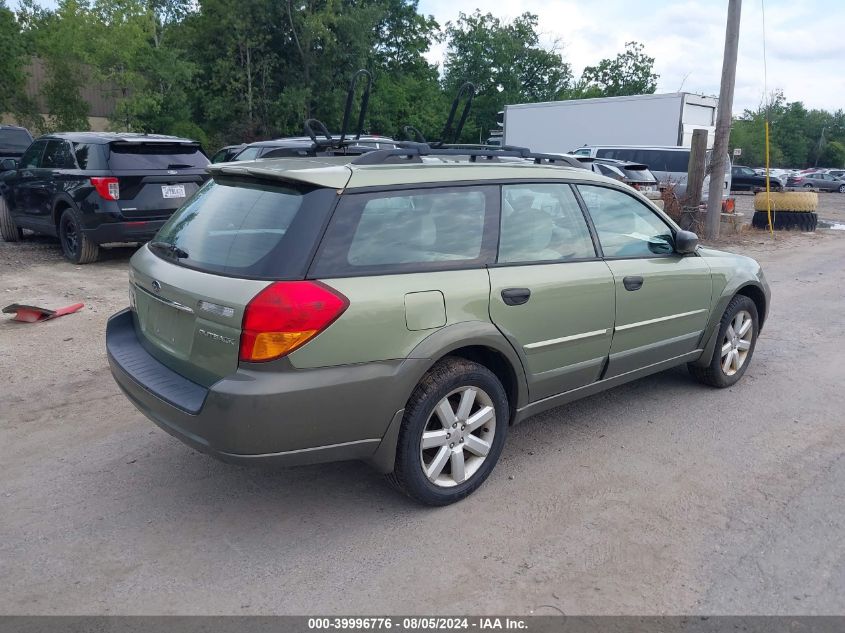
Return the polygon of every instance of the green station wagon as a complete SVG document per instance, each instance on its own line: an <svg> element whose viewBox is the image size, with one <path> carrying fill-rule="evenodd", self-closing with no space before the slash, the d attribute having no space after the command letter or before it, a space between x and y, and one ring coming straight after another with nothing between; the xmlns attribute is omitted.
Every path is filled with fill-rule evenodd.
<svg viewBox="0 0 845 633"><path fill-rule="evenodd" d="M509 426L553 407L686 362L695 378L719 388L734 385L748 368L771 295L759 265L752 259L698 246L696 235L681 230L645 197L615 180L528 154L518 159L490 150L429 150L422 146L374 151L355 158L286 159L212 166L212 177L131 260L129 308L111 317L107 331L108 358L115 380L135 406L160 427L195 448L229 462L291 465L349 459L367 460L401 490L423 503L440 506L464 498L485 481L501 455Z"/></svg>

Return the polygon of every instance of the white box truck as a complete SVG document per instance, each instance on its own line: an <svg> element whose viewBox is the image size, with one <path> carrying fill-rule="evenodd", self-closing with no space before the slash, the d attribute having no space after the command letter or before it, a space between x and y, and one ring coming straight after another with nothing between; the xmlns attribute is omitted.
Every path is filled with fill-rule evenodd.
<svg viewBox="0 0 845 633"><path fill-rule="evenodd" d="M534 152L553 153L570 153L585 145L690 146L693 130L703 128L708 130L708 148L712 148L718 99L684 92L674 93L600 98L525 104L506 105L504 112L504 144L531 148Z"/></svg>

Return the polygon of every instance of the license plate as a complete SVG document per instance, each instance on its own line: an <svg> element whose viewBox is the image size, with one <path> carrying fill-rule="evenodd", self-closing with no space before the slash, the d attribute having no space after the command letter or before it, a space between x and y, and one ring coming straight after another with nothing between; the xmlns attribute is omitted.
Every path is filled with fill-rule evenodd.
<svg viewBox="0 0 845 633"><path fill-rule="evenodd" d="M185 185L163 185L162 188L162 192L163 198L183 198L186 196L185 189Z"/></svg>

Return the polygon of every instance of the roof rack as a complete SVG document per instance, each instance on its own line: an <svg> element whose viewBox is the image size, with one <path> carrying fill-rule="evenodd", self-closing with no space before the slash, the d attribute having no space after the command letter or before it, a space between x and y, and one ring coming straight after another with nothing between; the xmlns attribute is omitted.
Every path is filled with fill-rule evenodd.
<svg viewBox="0 0 845 633"><path fill-rule="evenodd" d="M439 140L428 141L419 129L411 125L404 126L403 131L410 142L425 144L432 148L439 148L456 143L460 136L470 111L475 94L475 85L466 80L459 88L454 98L445 124ZM465 101L458 123L454 127L454 120L462 97Z"/></svg>
<svg viewBox="0 0 845 633"><path fill-rule="evenodd" d="M525 147L507 146L444 145L435 147L425 143L402 142L394 149L373 150L352 159L351 164L360 165L369 165L415 163L421 163L423 157L468 157L469 162L498 162L498 158L513 158L531 160L535 164L556 165L584 169L580 162L568 156L552 154L536 153Z"/></svg>
<svg viewBox="0 0 845 633"><path fill-rule="evenodd" d="M371 148L358 145L364 126L373 78L371 73L365 69L360 69L353 75L348 88L341 129L340 138L334 138L324 123L318 119L312 118L307 119L304 124L304 132L312 141L311 151L315 152L319 150L335 150L353 148L356 153L363 153L371 150ZM358 81L360 77L364 77L366 81L360 102L359 113L355 135L347 138L350 117Z"/></svg>

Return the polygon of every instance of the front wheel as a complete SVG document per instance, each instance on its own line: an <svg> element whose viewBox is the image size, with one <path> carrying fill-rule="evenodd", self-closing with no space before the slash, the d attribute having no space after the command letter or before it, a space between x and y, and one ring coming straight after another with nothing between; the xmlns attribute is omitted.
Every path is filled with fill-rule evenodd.
<svg viewBox="0 0 845 633"><path fill-rule="evenodd" d="M464 498L480 486L492 471L502 451L508 428L508 400L502 384L492 372L482 365L460 358L447 358L435 365L418 384L407 404L399 436L394 471L387 477L395 487L421 503L434 506L446 505Z"/></svg>
<svg viewBox="0 0 845 633"><path fill-rule="evenodd" d="M98 258L99 248L82 230L82 225L75 210L69 208L64 210L60 218L58 232L63 252L66 258L76 264L85 264L93 262Z"/></svg>
<svg viewBox="0 0 845 633"><path fill-rule="evenodd" d="M759 330L759 318L755 303L749 298L743 295L737 295L729 303L721 319L716 346L709 364L705 367L700 367L693 364L688 365L691 374L702 383L715 387L722 388L731 386L740 380L750 363L754 351Z"/></svg>

